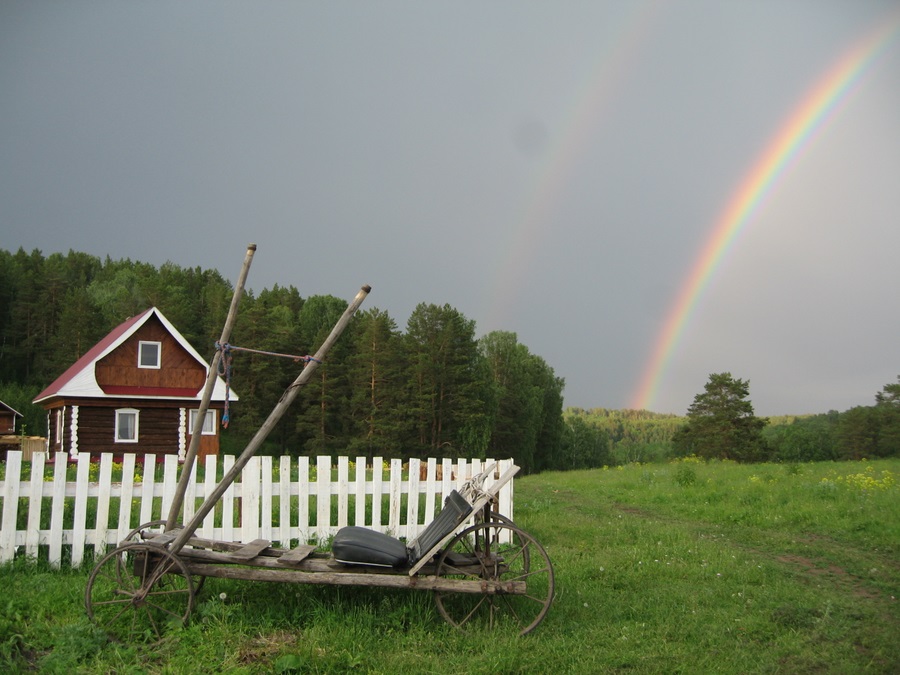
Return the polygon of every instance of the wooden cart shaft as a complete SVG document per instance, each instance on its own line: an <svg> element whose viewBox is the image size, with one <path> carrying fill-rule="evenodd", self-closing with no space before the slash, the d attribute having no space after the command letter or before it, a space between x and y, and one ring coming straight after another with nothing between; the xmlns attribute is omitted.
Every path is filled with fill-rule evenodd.
<svg viewBox="0 0 900 675"><path fill-rule="evenodd" d="M232 579L322 585L361 586L439 591L478 594L526 594L526 585L525 581L497 582L489 580L473 581L426 575L409 576L403 572L383 573L344 571L331 566L328 571L291 569L255 566L202 563L189 560L186 565L190 573L205 576Z"/></svg>
<svg viewBox="0 0 900 675"><path fill-rule="evenodd" d="M435 565L431 562L421 567L418 574L410 576L405 568L350 565L336 561L329 553L316 552L314 546L303 546L289 550L269 546L269 541L261 540L245 544L204 539L194 537L189 539L179 553L191 574L221 578L292 583L397 588L483 594L524 594L527 588L524 581L463 580L435 576ZM483 569L480 561L462 556L454 566L461 573L478 576ZM174 537L177 532L167 532L147 540L163 549ZM502 560L497 560L496 564L502 567Z"/></svg>

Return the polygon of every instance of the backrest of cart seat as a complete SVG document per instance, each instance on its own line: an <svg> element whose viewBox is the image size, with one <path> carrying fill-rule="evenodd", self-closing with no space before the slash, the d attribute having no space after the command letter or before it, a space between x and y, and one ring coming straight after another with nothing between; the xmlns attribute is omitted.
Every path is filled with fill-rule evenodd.
<svg viewBox="0 0 900 675"><path fill-rule="evenodd" d="M443 508L435 519L415 538L406 546L411 553L410 558L412 562L417 561L425 554L462 524L472 511L472 505L457 491L453 489L445 500Z"/></svg>

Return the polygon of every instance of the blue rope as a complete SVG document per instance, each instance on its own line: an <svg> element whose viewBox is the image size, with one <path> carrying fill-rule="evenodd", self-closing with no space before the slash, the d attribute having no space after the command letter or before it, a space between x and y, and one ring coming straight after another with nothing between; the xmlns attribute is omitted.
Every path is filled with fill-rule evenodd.
<svg viewBox="0 0 900 675"><path fill-rule="evenodd" d="M232 362L231 347L227 343L224 345L217 341L216 346L217 351L221 351L223 355L218 365L218 376L224 376L226 389L224 407L222 418L222 427L227 429L230 421L230 411L229 398L231 382Z"/></svg>
<svg viewBox="0 0 900 675"><path fill-rule="evenodd" d="M222 424L223 428L227 428L230 420L229 405L229 396L231 384L232 364L233 362L232 351L240 351L278 357L290 358L297 362L303 362L307 364L310 362L322 363L322 361L310 355L300 356L233 346L227 343L223 344L218 341L215 342L216 350L222 352L223 356L218 365L218 375L224 377L226 387L224 408L222 418Z"/></svg>

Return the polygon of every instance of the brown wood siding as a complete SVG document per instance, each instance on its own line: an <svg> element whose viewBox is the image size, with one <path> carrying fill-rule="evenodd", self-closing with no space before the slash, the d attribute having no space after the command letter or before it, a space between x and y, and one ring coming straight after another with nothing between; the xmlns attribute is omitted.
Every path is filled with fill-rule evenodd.
<svg viewBox="0 0 900 675"><path fill-rule="evenodd" d="M179 409L154 407L145 401L123 401L113 406L107 407L87 407L82 405L79 410L78 427L78 451L95 454L107 452L111 453L168 454L177 453L179 448ZM115 443L115 411L120 408L131 408L139 410L138 435L138 443Z"/></svg>
<svg viewBox="0 0 900 675"><path fill-rule="evenodd" d="M157 317L153 316L132 336L111 353L99 360L95 366L95 374L98 384L102 387L110 385L129 386L189 388L198 391L204 386L206 379L206 367L195 360L166 329ZM139 345L140 341L152 341L161 343L161 365L160 369L148 368L137 367Z"/></svg>
<svg viewBox="0 0 900 675"><path fill-rule="evenodd" d="M60 451L71 452L72 446L71 422L73 405L78 406L78 451L93 454L104 453L123 454L127 453L146 454L176 454L179 448L179 425L181 408L187 410L198 409L199 401L158 401L142 399L107 400L103 399L66 399L57 402L46 411L49 416L49 449L51 453ZM115 443L115 411L121 407L139 410L139 439L137 443ZM220 447L219 430L217 426L215 435L202 436L198 453L200 457L219 453ZM64 412L63 444L56 443L57 411L62 407ZM213 404L211 408L217 410L217 419L221 419L223 406ZM185 451L190 443L191 433L186 433Z"/></svg>
<svg viewBox="0 0 900 675"><path fill-rule="evenodd" d="M197 456L202 458L208 455L218 455L219 451L219 443L218 430L216 435L205 435L201 437L200 444L198 449ZM189 444L185 447L189 447L190 441L192 435L188 433L186 443Z"/></svg>
<svg viewBox="0 0 900 675"><path fill-rule="evenodd" d="M7 434L15 434L15 414L3 412L0 415L0 433Z"/></svg>

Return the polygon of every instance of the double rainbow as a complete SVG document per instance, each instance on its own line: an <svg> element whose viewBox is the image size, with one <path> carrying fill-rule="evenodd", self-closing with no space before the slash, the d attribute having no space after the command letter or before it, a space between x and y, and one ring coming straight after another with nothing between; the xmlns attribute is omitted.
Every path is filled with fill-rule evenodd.
<svg viewBox="0 0 900 675"><path fill-rule="evenodd" d="M802 99L739 185L718 220L668 313L631 404L633 409L648 409L652 406L669 364L687 324L700 299L721 262L776 182L804 146L823 126L831 114L853 89L870 66L900 32L900 10L894 12L837 61Z"/></svg>

